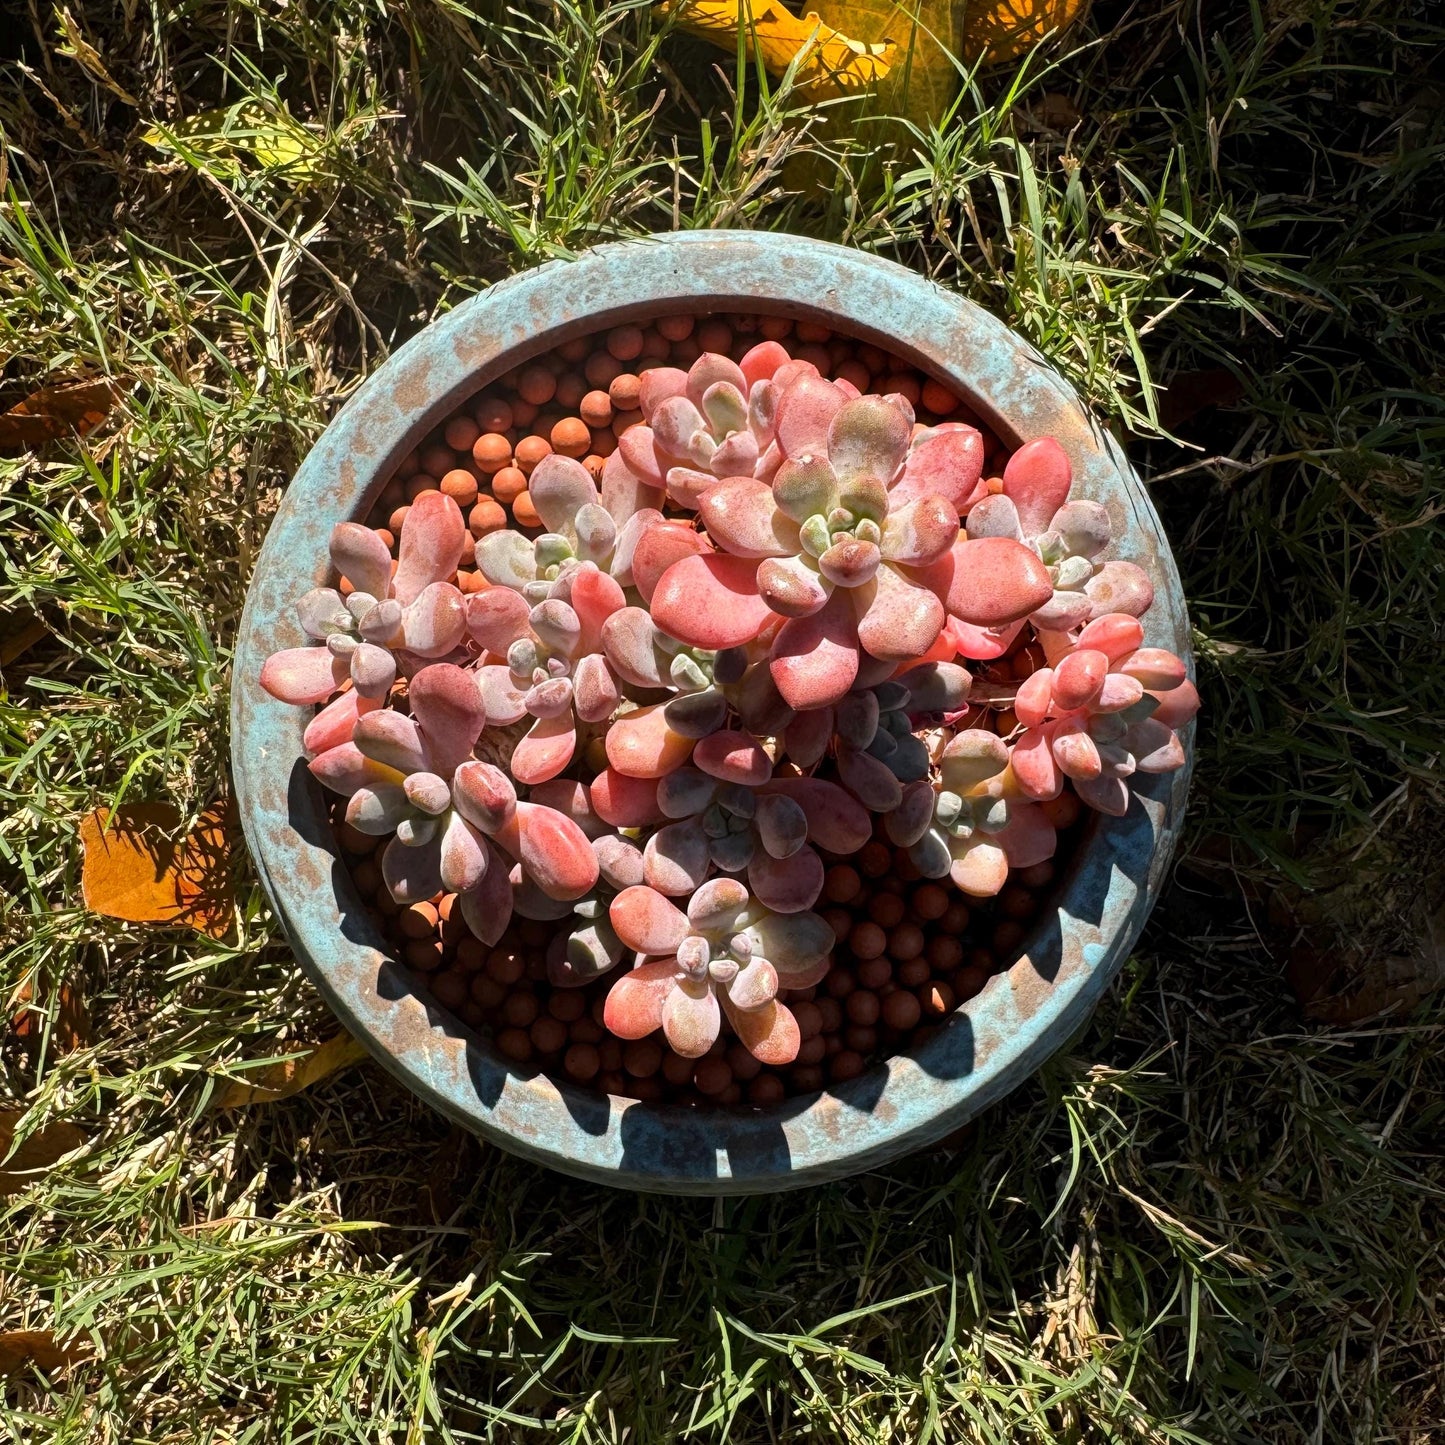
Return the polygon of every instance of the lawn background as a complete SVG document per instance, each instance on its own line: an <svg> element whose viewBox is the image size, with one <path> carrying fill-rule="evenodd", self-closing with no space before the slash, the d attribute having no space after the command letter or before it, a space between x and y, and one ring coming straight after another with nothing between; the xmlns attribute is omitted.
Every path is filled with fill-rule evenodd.
<svg viewBox="0 0 1445 1445"><path fill-rule="evenodd" d="M0 1379L0 1436L28 1442L361 1441L1435 1441L1445 1437L1445 1017L1439 996L1375 1019L1348 989L1327 1027L1300 1011L1332 959L1369 966L1419 943L1441 879L1442 611L1445 31L1426 0L1112 3L1019 69L980 72L933 129L913 131L885 176L838 151L840 133L751 68L663 27L644 5L267 0L45 4L15 5L0 84L0 411L43 382L99 371L134 381L123 406L93 438L0 460L0 987L24 1004L0 1051L2 1101L27 1110L22 1136L65 1120L83 1144L33 1185L0 1200L0 1326L88 1338L98 1358L70 1372ZM217 1113L215 1092L247 1062L292 1053L332 1027L286 949L244 856L235 859L239 919L230 941L98 919L79 905L78 818L114 798L173 801L190 818L226 796L229 659L249 571L286 478L357 381L436 313L514 269L640 230L721 226L788 228L891 256L980 301L1042 348L1127 445L1170 529L1191 601L1205 708L1185 858L1135 958L1094 1021L1041 1075L945 1148L847 1183L775 1199L675 1202L596 1190L515 1161L451 1128L371 1066L347 1070L286 1103ZM82 1005L90 1042L61 1047Z"/></svg>

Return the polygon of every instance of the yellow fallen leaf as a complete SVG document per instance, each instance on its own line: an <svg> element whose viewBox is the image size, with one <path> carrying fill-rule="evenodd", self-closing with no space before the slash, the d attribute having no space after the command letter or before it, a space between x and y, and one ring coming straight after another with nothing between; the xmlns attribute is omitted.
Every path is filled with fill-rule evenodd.
<svg viewBox="0 0 1445 1445"><path fill-rule="evenodd" d="M248 1072L245 1080L228 1081L213 1101L217 1109L230 1109L285 1099L307 1088L337 1070L363 1060L368 1056L366 1049L350 1035L343 1031L298 1056L278 1060L263 1068Z"/></svg>
<svg viewBox="0 0 1445 1445"><path fill-rule="evenodd" d="M991 64L1016 59L1050 35L1066 28L1082 17L1088 6L1088 0L990 0L990 3L965 5L963 15L963 57L969 64L980 58Z"/></svg>
<svg viewBox="0 0 1445 1445"><path fill-rule="evenodd" d="M180 156L192 164L228 177L240 174L242 158L249 157L267 170L282 170L295 182L314 179L321 147L319 138L293 118L283 106L268 106L252 99L231 106L204 111L176 122L152 126L142 133L142 140L154 147Z"/></svg>
<svg viewBox="0 0 1445 1445"><path fill-rule="evenodd" d="M744 42L750 55L757 55L768 70L781 75L795 60L800 60L794 78L799 91L816 99L860 93L888 72L896 48L891 41L870 45L858 41L824 23L815 12L798 18L775 0L665 0L658 8L661 15L675 15L680 28L730 50L736 46L739 26L744 26Z"/></svg>
<svg viewBox="0 0 1445 1445"><path fill-rule="evenodd" d="M58 1343L52 1332L41 1330L16 1330L0 1332L0 1377L22 1374L33 1367L47 1374L52 1374L91 1358L94 1352L89 1342L82 1339L63 1345Z"/></svg>
<svg viewBox="0 0 1445 1445"><path fill-rule="evenodd" d="M15 1129L25 1111L12 1109L0 1109L0 1197L18 1192L32 1183L48 1167L86 1141L86 1135L80 1128L65 1121L54 1121L27 1137L18 1147L14 1147Z"/></svg>
<svg viewBox="0 0 1445 1445"><path fill-rule="evenodd" d="M114 812L99 808L81 820L80 835L83 852L82 889L85 906L94 912L128 921L183 924L216 937L225 936L234 916L229 871L228 829L230 818L223 804L208 809L188 835L177 839L182 817L171 804L126 804Z"/></svg>

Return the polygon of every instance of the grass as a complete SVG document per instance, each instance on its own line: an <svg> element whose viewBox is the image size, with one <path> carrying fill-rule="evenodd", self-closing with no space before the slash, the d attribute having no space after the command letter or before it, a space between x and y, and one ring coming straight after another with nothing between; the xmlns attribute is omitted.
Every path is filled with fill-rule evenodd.
<svg viewBox="0 0 1445 1445"><path fill-rule="evenodd" d="M627 1440L1431 1442L1445 1433L1445 1015L1438 995L1412 1012L1330 1031L1306 1023L1284 982L1266 900L1440 831L1442 409L1441 26L1424 0L1097 4L1088 25L1013 73L981 72L880 178L774 81L657 25L645 4L98 3L36 9L0 84L0 403L89 369L131 379L119 417L92 441L0 461L0 645L38 617L45 636L5 663L0 713L0 980L41 1031L3 1043L0 1091L31 1132L65 1119L87 1142L0 1208L0 1329L41 1328L93 1342L94 1364L0 1380L0 1437L39 1442ZM779 1199L678 1202L613 1195L509 1159L449 1127L372 1068L352 1069L285 1103L220 1115L209 1104L226 1071L327 1031L242 857L232 942L95 919L79 903L76 820L111 798L170 800L191 817L225 794L228 661L250 567L287 476L356 381L432 315L514 268L640 229L719 225L797 229L890 255L981 301L1029 336L1075 382L1153 482L1191 597L1206 710L1186 858L1133 963L1091 1026L1040 1075L949 1147L850 1182ZM61 1048L62 984L88 1009L90 1043ZM1358 928L1393 939L1400 923L1384 906ZM1199 378L1227 404L1189 415Z"/></svg>

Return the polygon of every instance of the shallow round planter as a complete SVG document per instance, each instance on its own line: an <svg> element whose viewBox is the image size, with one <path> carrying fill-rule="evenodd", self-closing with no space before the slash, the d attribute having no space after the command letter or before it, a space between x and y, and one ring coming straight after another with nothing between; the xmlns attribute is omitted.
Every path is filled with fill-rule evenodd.
<svg viewBox="0 0 1445 1445"><path fill-rule="evenodd" d="M950 1133L1019 1084L1083 1024L1129 953L1159 890L1180 827L1190 768L1139 782L1127 817L1097 817L1060 881L1055 900L1025 941L1023 954L923 1045L843 1085L769 1108L693 1110L616 1098L517 1069L416 987L405 968L388 957L333 842L322 792L305 767L303 710L274 701L256 683L265 656L304 641L292 607L300 591L326 581L328 535L336 522L364 514L403 456L459 403L517 362L581 334L671 312L741 310L811 319L894 352L949 385L1010 445L1052 434L1072 456L1076 494L1099 500L1114 514L1121 555L1145 568L1157 589L1145 639L1188 658L1188 631L1179 578L1155 512L1123 454L1040 355L983 310L886 261L832 245L775 233L693 232L615 244L511 278L463 304L412 340L358 390L301 466L270 529L251 584L235 664L232 704L236 787L246 835L261 878L298 957L338 1015L380 1063L435 1107L507 1149L578 1176L625 1187L676 1193L749 1193L813 1184L879 1165Z"/></svg>

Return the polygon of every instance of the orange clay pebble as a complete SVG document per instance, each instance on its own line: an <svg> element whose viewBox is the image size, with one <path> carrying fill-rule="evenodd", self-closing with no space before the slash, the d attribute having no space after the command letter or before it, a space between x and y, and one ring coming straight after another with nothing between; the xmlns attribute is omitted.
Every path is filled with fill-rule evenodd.
<svg viewBox="0 0 1445 1445"><path fill-rule="evenodd" d="M484 538L488 532L499 532L507 523L507 516L496 497L478 497L477 503L467 514L467 524L474 538ZM526 476L521 479L526 482Z"/></svg>
<svg viewBox="0 0 1445 1445"><path fill-rule="evenodd" d="M855 359L850 359L839 365L834 373L835 379L846 381L857 387L861 394L867 391L871 385L871 375L866 367Z"/></svg>
<svg viewBox="0 0 1445 1445"><path fill-rule="evenodd" d="M513 420L511 429L524 430L532 424L539 411L538 405L526 401L519 396L511 403Z"/></svg>
<svg viewBox="0 0 1445 1445"><path fill-rule="evenodd" d="M911 373L892 373L884 378L880 385L883 394L898 394L904 396L912 406L919 406L921 399L921 388L916 378Z"/></svg>
<svg viewBox="0 0 1445 1445"><path fill-rule="evenodd" d="M693 316L683 315L661 317L655 324L658 332L670 342L678 342L690 336L694 330L695 322Z"/></svg>
<svg viewBox="0 0 1445 1445"><path fill-rule="evenodd" d="M641 328L634 326L622 326L609 331L606 338L606 347L608 352L619 361L633 360L642 354L644 338Z"/></svg>
<svg viewBox="0 0 1445 1445"><path fill-rule="evenodd" d="M540 526L540 517L533 505L528 491L523 491L512 501L512 514L515 521L524 528L531 528Z"/></svg>
<svg viewBox="0 0 1445 1445"><path fill-rule="evenodd" d="M520 396L526 401L536 406L541 406L552 400L556 390L557 382L553 372L543 365L533 364L523 369L519 374L517 381L517 389Z"/></svg>
<svg viewBox="0 0 1445 1445"><path fill-rule="evenodd" d="M584 367L584 374L588 383L594 388L604 388L609 386L613 379L625 371L624 364L605 350L595 351L588 359Z"/></svg>
<svg viewBox="0 0 1445 1445"><path fill-rule="evenodd" d="M523 492L527 489L527 478L524 472L516 467L507 467L497 473L492 480L492 493L497 502L509 505Z"/></svg>
<svg viewBox="0 0 1445 1445"><path fill-rule="evenodd" d="M421 492L435 489L437 485L437 479L425 472L420 472L411 477L407 481L405 489L407 501L414 501Z"/></svg>
<svg viewBox="0 0 1445 1445"><path fill-rule="evenodd" d="M826 343L834 337L831 329L819 323L805 320L801 320L796 324L795 331L800 341L807 343Z"/></svg>
<svg viewBox="0 0 1445 1445"><path fill-rule="evenodd" d="M444 444L431 444L420 451L419 457L422 470L435 479L439 479L456 465L456 458L452 448Z"/></svg>
<svg viewBox="0 0 1445 1445"><path fill-rule="evenodd" d="M615 412L611 428L615 438L619 438L631 427L642 423L642 414L640 410L630 410Z"/></svg>
<svg viewBox="0 0 1445 1445"><path fill-rule="evenodd" d="M575 409L589 389L588 384L582 375L570 371L559 377L556 392L553 399L554 404L570 411Z"/></svg>
<svg viewBox="0 0 1445 1445"><path fill-rule="evenodd" d="M458 468L449 472L441 479L440 490L455 501L460 508L466 509L476 500L478 493L478 485L476 477L469 471Z"/></svg>
<svg viewBox="0 0 1445 1445"><path fill-rule="evenodd" d="M393 535L400 536L410 509L409 505L402 505L393 511L388 520L388 529Z"/></svg>
<svg viewBox="0 0 1445 1445"><path fill-rule="evenodd" d="M671 353L670 364L685 370L702 355L702 349L696 336L692 336L674 344ZM639 372L647 370L648 366L644 365L637 368Z"/></svg>
<svg viewBox="0 0 1445 1445"><path fill-rule="evenodd" d="M492 397L483 397L475 406L473 415L480 433L502 433L507 431L514 423L512 406L504 399Z"/></svg>
<svg viewBox="0 0 1445 1445"><path fill-rule="evenodd" d="M446 425L444 432L444 438L447 446L458 452L467 452L480 434L480 429L471 416L463 415L454 416Z"/></svg>
<svg viewBox="0 0 1445 1445"><path fill-rule="evenodd" d="M651 361L659 363L665 361L671 353L671 344L654 328L648 328L644 333L643 347L638 360L643 363Z"/></svg>
<svg viewBox="0 0 1445 1445"><path fill-rule="evenodd" d="M579 412L581 419L590 428L609 427L612 420L613 412L609 391L595 390L587 393L580 401Z"/></svg>
<svg viewBox="0 0 1445 1445"><path fill-rule="evenodd" d="M480 471L486 474L492 474L509 465L512 459L512 445L505 435L493 432L480 435L471 448L473 461Z"/></svg>
<svg viewBox="0 0 1445 1445"><path fill-rule="evenodd" d="M832 366L832 359L827 347L816 343L810 343L798 347L793 354L795 359L808 362L815 366L821 374L826 376Z"/></svg>
<svg viewBox="0 0 1445 1445"><path fill-rule="evenodd" d="M592 449L595 454L604 460L617 449L617 438L610 427L595 429L592 434Z"/></svg>
<svg viewBox="0 0 1445 1445"><path fill-rule="evenodd" d="M793 323L785 317L773 316L764 316L759 319L758 328L759 332L765 339L781 341L792 333Z"/></svg>
<svg viewBox="0 0 1445 1445"><path fill-rule="evenodd" d="M585 421L578 417L564 417L551 428L550 437L552 449L566 457L581 458L591 449L591 433Z"/></svg>
<svg viewBox="0 0 1445 1445"><path fill-rule="evenodd" d="M636 374L625 372L617 375L610 382L607 389L610 405L617 412L625 412L639 410L641 379Z"/></svg>
<svg viewBox="0 0 1445 1445"><path fill-rule="evenodd" d="M556 347L556 354L564 360L571 363L575 363L584 359L589 349L590 343L588 338L584 336L574 338Z"/></svg>
<svg viewBox="0 0 1445 1445"><path fill-rule="evenodd" d="M957 397L939 382L929 379L922 386L920 395L922 406L927 410L937 415L944 416L955 410L959 404Z"/></svg>
<svg viewBox="0 0 1445 1445"><path fill-rule="evenodd" d="M695 335L696 342L701 351L723 354L729 353L732 343L732 331L728 323L720 318L710 318L698 325Z"/></svg>
<svg viewBox="0 0 1445 1445"><path fill-rule="evenodd" d="M888 366L888 358L882 350L868 343L863 343L856 347L855 352L857 359L873 373L877 374L885 371Z"/></svg>
<svg viewBox="0 0 1445 1445"><path fill-rule="evenodd" d="M489 585L484 577L476 571L458 571L456 585L463 594L472 594L487 590Z"/></svg>
<svg viewBox="0 0 1445 1445"><path fill-rule="evenodd" d="M594 481L599 481L606 466L605 457L592 452L582 458L582 464Z"/></svg>
<svg viewBox="0 0 1445 1445"><path fill-rule="evenodd" d="M544 436L532 435L523 438L518 442L514 451L515 466L528 476L531 471L540 460L551 452L552 447Z"/></svg>

